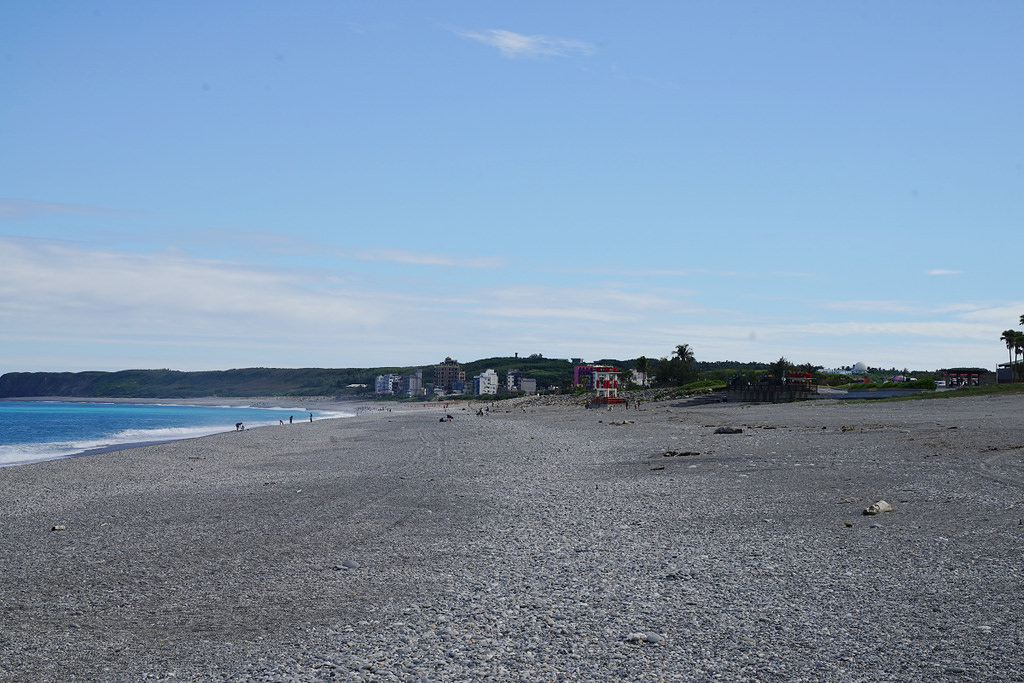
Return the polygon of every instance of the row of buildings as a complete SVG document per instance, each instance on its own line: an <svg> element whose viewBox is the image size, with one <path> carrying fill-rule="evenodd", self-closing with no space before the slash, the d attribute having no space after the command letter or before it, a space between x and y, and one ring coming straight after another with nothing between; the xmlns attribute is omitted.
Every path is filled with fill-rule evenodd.
<svg viewBox="0 0 1024 683"><path fill-rule="evenodd" d="M492 369L487 369L479 375L474 376L468 385L466 375L457 361L447 357L444 361L434 366L434 383L429 386L424 384L421 369L409 375L398 375L394 374L378 375L375 381L375 394L380 395L394 395L410 397L426 396L430 393L439 395L456 394L495 395L499 393L500 379L498 373ZM536 379L524 377L520 370L509 370L506 374L504 388L507 392L536 393L537 388Z"/></svg>

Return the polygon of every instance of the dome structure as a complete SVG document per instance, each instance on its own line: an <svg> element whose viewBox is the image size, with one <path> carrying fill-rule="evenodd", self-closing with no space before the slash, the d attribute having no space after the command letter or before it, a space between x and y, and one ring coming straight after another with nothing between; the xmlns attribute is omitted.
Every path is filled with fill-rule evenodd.
<svg viewBox="0 0 1024 683"><path fill-rule="evenodd" d="M868 371L866 364L862 362L856 362L853 366L853 372L862 374Z"/></svg>

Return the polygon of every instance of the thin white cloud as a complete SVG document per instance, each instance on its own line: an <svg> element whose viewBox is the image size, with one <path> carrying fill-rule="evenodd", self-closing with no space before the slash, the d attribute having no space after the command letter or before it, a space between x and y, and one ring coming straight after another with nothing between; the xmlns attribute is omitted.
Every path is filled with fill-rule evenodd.
<svg viewBox="0 0 1024 683"><path fill-rule="evenodd" d="M350 253L356 258L365 261L379 261L413 265L452 267L467 267L480 269L495 268L502 265L502 259L490 257L464 257L459 255L417 252L409 250L380 248L374 249L357 250Z"/></svg>
<svg viewBox="0 0 1024 683"><path fill-rule="evenodd" d="M1024 301L1019 301L997 306L976 306L971 310L962 312L962 318L976 324L986 325L1003 330L1017 327L1021 316L1024 312Z"/></svg>
<svg viewBox="0 0 1024 683"><path fill-rule="evenodd" d="M136 214L140 212L121 210L94 206L41 201L13 198L0 198L0 220L20 220L47 215L64 214L87 215L103 215Z"/></svg>
<svg viewBox="0 0 1024 683"><path fill-rule="evenodd" d="M188 334L200 337L247 336L260 329L267 330L266 320L275 321L269 327L275 335L306 326L322 327L325 320L354 327L381 321L380 308L362 300L361 292L347 292L306 273L248 267L229 262L197 259L172 251L142 254L83 248L61 243L0 238L0 320L9 323L8 330L31 328L44 335L48 330L94 330L105 328L112 336L123 337L139 334L150 337Z"/></svg>
<svg viewBox="0 0 1024 683"><path fill-rule="evenodd" d="M796 362L851 363L860 360L876 365L922 368L970 364L993 365L1006 357L998 334L1016 323L1024 309L1024 302L957 303L928 307L902 301L855 301L832 304L837 313L827 313L822 302L795 301L783 315L768 315L762 306L749 311L711 306L706 293L575 278L565 287L520 279L512 286L453 284L452 278L414 275L415 289L400 277L412 261L445 267L465 265L465 260L388 249L362 255L392 261L351 276L343 270L267 267L198 257L178 249L141 253L84 247L72 242L0 237L0 358L7 358L7 369L64 369L144 367L361 367L396 364L422 364L461 354L466 360L519 351L555 357L626 358L669 355L676 344L691 343L701 360L771 360L782 355Z"/></svg>
<svg viewBox="0 0 1024 683"><path fill-rule="evenodd" d="M555 287L518 285L485 291L477 303L478 316L519 319L529 324L539 322L546 325L552 320L589 321L602 324L611 324L642 320L656 312L660 314L674 309L676 304L673 300L648 293L633 293L624 288L612 287Z"/></svg>
<svg viewBox="0 0 1024 683"><path fill-rule="evenodd" d="M985 308L977 304L967 303L955 303L943 304L933 306L930 310L931 313L943 314L950 313L966 313L968 314L976 311L980 308Z"/></svg>
<svg viewBox="0 0 1024 683"><path fill-rule="evenodd" d="M884 314L908 314L916 317L937 316L943 324L952 320L968 323L974 326L997 326L1019 318L1012 313L1017 310L1024 310L1024 303L1011 303L994 307L987 304L956 302L929 305L917 302L886 300L849 300L822 302L819 307L826 310L856 312L864 312L878 316ZM894 325L904 325L909 323L889 320Z"/></svg>
<svg viewBox="0 0 1024 683"><path fill-rule="evenodd" d="M921 310L914 305L908 302L885 300L851 300L849 301L837 301L825 302L822 307L829 310L844 311L860 311L876 313L909 313Z"/></svg>
<svg viewBox="0 0 1024 683"><path fill-rule="evenodd" d="M576 321L585 320L600 323L608 323L623 322L623 317L615 312L595 307L583 307L548 305L532 305L524 303L518 306L512 305L498 305L488 308L488 313L492 316L533 320L544 319L549 320Z"/></svg>
<svg viewBox="0 0 1024 683"><path fill-rule="evenodd" d="M946 276L959 275L964 272L959 270L937 269L933 269L926 272L930 276Z"/></svg>
<svg viewBox="0 0 1024 683"><path fill-rule="evenodd" d="M760 271L746 270L742 271L722 270L715 270L704 268L680 269L636 269L624 267L616 269L616 275L622 277L648 278L665 277L682 277L709 276L735 279L740 278L748 279L767 278L771 279L786 278L803 279L820 278L820 274L808 272L790 271ZM607 266L588 266L560 265L543 268L544 272L572 274L607 274Z"/></svg>
<svg viewBox="0 0 1024 683"><path fill-rule="evenodd" d="M928 338L950 340L986 340L992 338L992 329L988 327L961 320L949 321L925 321L919 322L897 321L882 322L868 321L798 323L791 325L779 325L774 327L777 333L783 335L813 336L899 338L897 337Z"/></svg>
<svg viewBox="0 0 1024 683"><path fill-rule="evenodd" d="M456 34L498 49L501 55L508 58L564 57L574 55L588 56L596 52L596 45L575 39L543 35L526 35L502 29L490 29L481 31L454 30Z"/></svg>
<svg viewBox="0 0 1024 683"><path fill-rule="evenodd" d="M279 235L259 232L221 231L208 230L185 234L188 238L184 243L191 244L201 241L206 244L230 245L235 256L239 255L241 251L247 248L257 252L278 255L283 254L301 256L331 256L337 259L419 266L452 267L478 269L492 269L504 266L507 260L496 256L475 256L450 251L442 253L383 247L375 248L363 248L335 247L315 241L282 242Z"/></svg>

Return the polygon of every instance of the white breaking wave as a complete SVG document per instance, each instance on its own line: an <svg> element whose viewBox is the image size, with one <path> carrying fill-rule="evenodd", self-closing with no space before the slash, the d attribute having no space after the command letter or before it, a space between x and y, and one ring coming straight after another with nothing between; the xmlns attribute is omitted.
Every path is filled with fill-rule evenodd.
<svg viewBox="0 0 1024 683"><path fill-rule="evenodd" d="M61 458L93 450L114 448L131 444L142 444L193 438L235 430L234 426L211 425L213 426L151 429L130 429L97 439L76 441L0 446L0 466L23 464Z"/></svg>
<svg viewBox="0 0 1024 683"><path fill-rule="evenodd" d="M235 430L236 425L232 424L149 429L127 429L102 438L89 440L28 444L0 445L0 467L52 460L102 449L113 449L130 445L137 445L196 438ZM340 412L320 412L316 419L329 419L347 417L355 417L354 413ZM245 423L247 428L276 425L280 422L276 419ZM309 415L307 411L301 414Z"/></svg>

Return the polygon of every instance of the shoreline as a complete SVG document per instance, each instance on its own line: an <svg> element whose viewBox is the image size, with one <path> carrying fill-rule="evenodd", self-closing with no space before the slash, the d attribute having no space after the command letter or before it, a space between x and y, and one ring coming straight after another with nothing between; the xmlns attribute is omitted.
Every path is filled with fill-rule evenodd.
<svg viewBox="0 0 1024 683"><path fill-rule="evenodd" d="M643 679L1009 680L1024 655L1019 582L1024 526L1024 395L881 404L820 402L772 405L645 403L642 409L587 410L579 406L503 405L478 418L466 405L448 406L456 420L438 423L446 408L359 412L354 419L317 421L299 430L255 429L0 470L0 529L4 635L0 640L0 680L454 680ZM862 511L882 499L896 509L874 517Z"/></svg>
<svg viewBox="0 0 1024 683"><path fill-rule="evenodd" d="M251 407L281 407L285 404L291 403L295 405L283 409L304 409L303 406L309 406L316 410L326 410L330 407L336 409L341 405L354 403L362 404L367 402L360 400L338 400L326 397L305 397L301 398L269 396L249 397L205 397L183 398L153 397L135 398L101 397L32 396L34 397L10 397L0 398L0 402L50 402L142 405L159 405Z"/></svg>
<svg viewBox="0 0 1024 683"><path fill-rule="evenodd" d="M319 401L301 406L291 406L279 397L263 397L252 399L228 399L212 398L179 400L175 399L108 399L53 397L2 398L2 402L49 403L64 403L94 405L180 406L191 407L232 408L260 410L294 411L320 413L317 420L348 419L359 413L363 406L354 404L345 405L346 411L336 402ZM54 460L94 455L212 436L233 431L225 425L215 428L197 427L191 430L196 433L173 436L155 436L151 439L139 438L121 442L115 440L99 445L86 445L43 454L33 454L34 450L45 448L59 442L30 442L5 445L3 449L14 449L12 453L23 453L24 459L0 462L0 468L17 467ZM247 429L258 429L262 427L278 426L269 421L265 424L253 426ZM103 437L91 441L104 441ZM4 457L15 457L9 453Z"/></svg>

